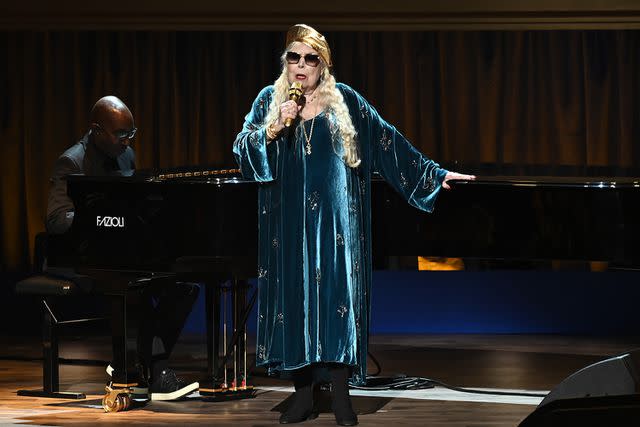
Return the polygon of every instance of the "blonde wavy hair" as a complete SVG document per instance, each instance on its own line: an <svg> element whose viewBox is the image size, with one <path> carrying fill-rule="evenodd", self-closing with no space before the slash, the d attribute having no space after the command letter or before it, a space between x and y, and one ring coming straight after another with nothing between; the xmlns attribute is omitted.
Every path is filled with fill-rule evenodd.
<svg viewBox="0 0 640 427"><path fill-rule="evenodd" d="M342 147L344 153L342 157L344 161L349 167L354 168L359 167L361 160L358 152L357 135L350 115L347 106L341 93L336 86L336 81L334 77L330 72L324 61L321 61L322 68L320 74L319 83L317 89L318 93L317 98L319 102L326 106L328 112L332 113L335 118L336 129L330 126L333 140L337 135L342 143ZM286 52L291 47L289 45L281 57L282 69L282 73L274 83L274 90L271 103L265 119L264 124L267 125L274 122L278 119L280 111L280 105L288 100L289 83L287 77L287 64L285 58Z"/></svg>

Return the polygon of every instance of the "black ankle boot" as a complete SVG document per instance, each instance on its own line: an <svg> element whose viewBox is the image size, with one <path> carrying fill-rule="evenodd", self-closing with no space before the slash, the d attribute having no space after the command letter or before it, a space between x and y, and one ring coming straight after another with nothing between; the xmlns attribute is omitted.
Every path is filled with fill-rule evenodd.
<svg viewBox="0 0 640 427"><path fill-rule="evenodd" d="M282 424L297 423L316 418L318 415L314 409L313 400L313 386L310 368L304 368L293 373L295 391L292 403L280 417L279 422Z"/></svg>
<svg viewBox="0 0 640 427"><path fill-rule="evenodd" d="M354 426L358 424L358 418L352 407L351 400L349 395L348 378L348 367L344 365L339 365L337 366L330 367L332 386L332 405L337 425L346 426Z"/></svg>

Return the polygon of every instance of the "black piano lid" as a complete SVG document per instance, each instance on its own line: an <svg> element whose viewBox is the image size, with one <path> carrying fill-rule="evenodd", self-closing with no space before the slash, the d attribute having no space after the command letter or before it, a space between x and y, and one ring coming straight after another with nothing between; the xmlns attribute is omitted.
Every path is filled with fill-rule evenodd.
<svg viewBox="0 0 640 427"><path fill-rule="evenodd" d="M575 177L553 176L477 176L475 181L450 180L449 182L454 185L478 185L501 186L547 187L568 188L574 187L589 188L640 188L640 177Z"/></svg>

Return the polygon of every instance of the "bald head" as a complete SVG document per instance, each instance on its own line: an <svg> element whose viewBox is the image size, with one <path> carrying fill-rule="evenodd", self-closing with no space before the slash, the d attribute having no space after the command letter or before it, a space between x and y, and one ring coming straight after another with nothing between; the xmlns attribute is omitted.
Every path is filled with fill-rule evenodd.
<svg viewBox="0 0 640 427"><path fill-rule="evenodd" d="M110 157L115 158L122 154L130 144L130 138L122 136L131 133L135 127L132 113L126 105L118 98L114 96L105 96L96 102L91 111L91 127L94 142L98 148Z"/></svg>
<svg viewBox="0 0 640 427"><path fill-rule="evenodd" d="M94 123L107 123L118 119L122 116L125 118L130 118L133 122L133 117L127 106L118 98L114 96L106 96L101 98L96 102L91 111L91 121Z"/></svg>

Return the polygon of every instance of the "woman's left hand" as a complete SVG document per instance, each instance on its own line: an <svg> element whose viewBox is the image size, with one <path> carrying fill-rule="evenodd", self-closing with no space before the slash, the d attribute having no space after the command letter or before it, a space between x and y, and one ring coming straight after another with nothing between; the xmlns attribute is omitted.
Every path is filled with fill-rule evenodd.
<svg viewBox="0 0 640 427"><path fill-rule="evenodd" d="M446 175L442 184L442 187L446 189L446 190L450 190L451 188L447 181L452 180L463 180L468 181L477 179L475 175L467 175L449 171Z"/></svg>

